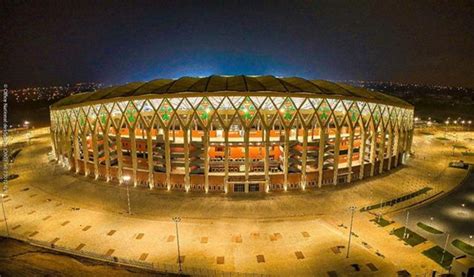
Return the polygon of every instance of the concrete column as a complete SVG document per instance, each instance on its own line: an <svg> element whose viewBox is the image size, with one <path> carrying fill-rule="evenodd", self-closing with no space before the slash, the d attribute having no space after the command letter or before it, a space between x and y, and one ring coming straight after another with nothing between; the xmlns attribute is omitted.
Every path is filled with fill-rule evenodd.
<svg viewBox="0 0 474 277"><path fill-rule="evenodd" d="M336 128L336 132L334 150L334 158L333 169L334 167L333 183L335 185L337 185L338 181L338 177L339 159L340 139L341 135L341 128L337 127Z"/></svg>
<svg viewBox="0 0 474 277"><path fill-rule="evenodd" d="M265 127L264 133L265 131L265 156L264 163L265 181L265 191L268 192L269 192L270 188L270 176L269 172L270 158L270 127L266 128Z"/></svg>
<svg viewBox="0 0 474 277"><path fill-rule="evenodd" d="M320 127L320 137L318 155L318 169L319 173L318 180L318 186L319 188L322 186L323 172L324 170L323 165L324 161L325 143L325 127Z"/></svg>
<svg viewBox="0 0 474 277"><path fill-rule="evenodd" d="M371 167L370 174L371 178L374 174L375 170L375 163L376 147L377 131L374 127L372 130L371 128L372 135L371 139L370 158L370 165Z"/></svg>
<svg viewBox="0 0 474 277"><path fill-rule="evenodd" d="M349 184L352 180L352 162L353 156L354 138L355 128L351 126L350 126L349 130L348 147L347 159L348 167L348 177L347 181ZM359 150L359 155L360 153L360 148Z"/></svg>
<svg viewBox="0 0 474 277"><path fill-rule="evenodd" d="M74 137L73 135L74 143L74 154L75 170L77 174L79 171L80 150L79 147L79 139L78 128L80 127L77 127L74 131Z"/></svg>
<svg viewBox="0 0 474 277"><path fill-rule="evenodd" d="M69 129L67 132L66 130L64 142L65 144L66 158L68 159L68 163L69 161L73 156L74 155L72 151L73 151L72 146L74 140L72 139L71 138L71 132Z"/></svg>
<svg viewBox="0 0 474 277"><path fill-rule="evenodd" d="M106 171L106 181L108 182L110 179L110 153L109 136L109 132L110 128L105 128L107 129L103 130L104 148L104 155Z"/></svg>
<svg viewBox="0 0 474 277"><path fill-rule="evenodd" d="M154 180L153 175L154 171L153 158L153 150L152 135L151 130L150 128L146 128L147 148L147 153L148 173L148 184L150 189L154 189Z"/></svg>
<svg viewBox="0 0 474 277"><path fill-rule="evenodd" d="M131 147L132 168L132 178L134 186L135 187L136 187L138 183L137 176L137 160L136 141L135 128L129 128L129 135Z"/></svg>
<svg viewBox="0 0 474 277"><path fill-rule="evenodd" d="M308 132L307 128L304 128L303 131L303 143L302 162L302 174L301 179L300 186L302 190L305 190L307 182L307 152L308 136Z"/></svg>
<svg viewBox="0 0 474 277"><path fill-rule="evenodd" d="M185 174L184 178L185 186L185 190L188 191L190 190L190 177L189 158L189 144L188 140L189 131L187 127L186 127L184 128L183 129L183 134L184 154L184 166Z"/></svg>
<svg viewBox="0 0 474 277"><path fill-rule="evenodd" d="M388 162L387 169L389 170L391 169L393 152L393 130L390 126L387 128L391 128L389 130L388 147L387 151L388 157Z"/></svg>
<svg viewBox="0 0 474 277"><path fill-rule="evenodd" d="M92 144L93 153L94 167L94 175L95 179L98 179L99 175L99 171L98 167L99 163L98 158L98 154L97 135L97 127L91 132Z"/></svg>
<svg viewBox="0 0 474 277"><path fill-rule="evenodd" d="M206 127L204 130L203 142L204 148L204 166L205 192L207 193L209 190L209 153L208 155L209 149L209 131Z"/></svg>
<svg viewBox="0 0 474 277"><path fill-rule="evenodd" d="M360 167L359 172L359 179L362 180L365 176L364 177L365 170L364 172L365 164L365 152L366 146L367 134L366 130L364 126L361 126L361 144L359 150L359 159Z"/></svg>
<svg viewBox="0 0 474 277"><path fill-rule="evenodd" d="M400 130L397 126L395 137L394 148L393 152L395 155L394 167L397 167L398 165L398 158L400 142Z"/></svg>
<svg viewBox="0 0 474 277"><path fill-rule="evenodd" d="M170 190L171 188L171 154L170 145L169 132L169 128L165 127L163 130L164 134L165 154L165 162L166 178L166 182L167 190Z"/></svg>
<svg viewBox="0 0 474 277"><path fill-rule="evenodd" d="M87 176L88 176L90 172L89 173L88 164L89 156L87 144L87 138L85 133L83 129L82 136L82 149L83 155L84 171L84 175Z"/></svg>
<svg viewBox="0 0 474 277"><path fill-rule="evenodd" d="M224 188L226 193L227 193L229 189L228 185L229 169L229 159L230 159L229 155L230 151L229 146L229 129L225 127L224 132L225 147L224 152L225 157L224 160L224 168L225 174L224 181L225 179Z"/></svg>
<svg viewBox="0 0 474 277"><path fill-rule="evenodd" d="M123 155L122 150L121 131L121 127L117 130L116 139L117 159L117 164L118 168L117 173L117 179L118 179L120 184L122 183L123 169Z"/></svg>
<svg viewBox="0 0 474 277"><path fill-rule="evenodd" d="M249 156L249 129L245 128L244 131L244 146L245 170L245 192L248 192L249 176L250 168L250 164L251 162Z"/></svg>
<svg viewBox="0 0 474 277"><path fill-rule="evenodd" d="M285 132L284 151L284 190L287 191L288 187L289 160L289 145L290 129L285 127Z"/></svg>
<svg viewBox="0 0 474 277"><path fill-rule="evenodd" d="M380 162L379 164L379 168L378 170L380 175L383 171L384 159L385 152L385 148L386 132L384 128L381 133L381 136L382 138L379 144L379 149L378 158Z"/></svg>

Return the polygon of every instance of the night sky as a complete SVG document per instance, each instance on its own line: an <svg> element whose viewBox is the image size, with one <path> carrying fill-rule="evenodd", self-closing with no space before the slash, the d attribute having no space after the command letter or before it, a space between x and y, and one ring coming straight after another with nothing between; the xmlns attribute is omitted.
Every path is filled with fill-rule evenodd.
<svg viewBox="0 0 474 277"><path fill-rule="evenodd" d="M1 4L0 39L0 81L14 88L93 81L112 84L161 78L218 74L229 75L242 74L255 75L298 76L313 79L344 80L384 80L474 87L474 1L249 1L172 1L90 1L5 1Z"/></svg>

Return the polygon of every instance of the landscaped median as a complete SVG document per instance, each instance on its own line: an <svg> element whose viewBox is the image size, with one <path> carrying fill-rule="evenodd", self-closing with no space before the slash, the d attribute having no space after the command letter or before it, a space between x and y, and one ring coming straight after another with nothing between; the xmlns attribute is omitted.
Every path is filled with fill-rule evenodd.
<svg viewBox="0 0 474 277"><path fill-rule="evenodd" d="M393 234L408 244L413 247L426 241L426 239L411 230L407 228L406 229L406 236L404 239L403 236L405 232L405 227L401 227L392 231Z"/></svg>
<svg viewBox="0 0 474 277"><path fill-rule="evenodd" d="M369 220L371 221L382 227L385 227L395 222L393 221L389 221L385 219L382 217L376 217L376 218Z"/></svg>
<svg viewBox="0 0 474 277"><path fill-rule="evenodd" d="M470 255L474 256L474 248L473 246L458 239L454 239L456 240L452 241L452 245L454 246L463 252L469 255Z"/></svg>
<svg viewBox="0 0 474 277"><path fill-rule="evenodd" d="M443 234L443 231L441 231L435 228L425 224L421 222L419 222L418 221L417 226L427 232L434 234Z"/></svg>
<svg viewBox="0 0 474 277"><path fill-rule="evenodd" d="M450 253L447 251L444 252L444 258L443 255L443 248L442 248L438 246L435 246L422 252L423 254L443 267L446 268L451 265L454 255Z"/></svg>

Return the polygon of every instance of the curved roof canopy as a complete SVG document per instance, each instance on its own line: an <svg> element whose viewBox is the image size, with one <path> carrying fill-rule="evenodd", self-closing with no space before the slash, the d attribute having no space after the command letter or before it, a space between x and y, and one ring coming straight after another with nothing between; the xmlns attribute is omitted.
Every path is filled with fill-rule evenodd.
<svg viewBox="0 0 474 277"><path fill-rule="evenodd" d="M158 79L147 82L135 82L117 86L100 89L94 92L88 92L72 95L62 99L52 105L52 108L81 104L86 102L109 99L149 95L155 95L179 93L197 93L230 92L259 92L296 93L305 93L323 97L348 98L357 99L370 102L377 102L386 104L412 108L412 105L398 98L387 95L383 93L349 85L321 80L309 80L297 77L287 77L283 78L272 76L248 76L244 75L234 76L225 76L213 75L206 77L184 77L177 79Z"/></svg>

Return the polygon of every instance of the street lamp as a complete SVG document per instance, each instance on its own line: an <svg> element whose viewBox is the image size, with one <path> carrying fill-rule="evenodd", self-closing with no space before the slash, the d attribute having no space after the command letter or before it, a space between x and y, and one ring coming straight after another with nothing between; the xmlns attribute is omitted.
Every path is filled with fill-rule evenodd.
<svg viewBox="0 0 474 277"><path fill-rule="evenodd" d="M409 212L407 209L406 219L404 231L402 239L406 239L405 238L407 234L407 228L409 216Z"/></svg>
<svg viewBox="0 0 474 277"><path fill-rule="evenodd" d="M175 222L176 229L177 245L178 258L179 274L183 273L182 272L181 260L180 255L181 257L180 252L179 235L178 224L181 220L182 219L178 216L176 216L171 219Z"/></svg>
<svg viewBox="0 0 474 277"><path fill-rule="evenodd" d="M352 231L353 225L353 221L354 213L356 209L355 205L350 207L351 213L351 217L350 228L347 251L346 258L349 258L349 254L351 241Z"/></svg>
<svg viewBox="0 0 474 277"><path fill-rule="evenodd" d="M449 120L446 120L445 123L446 126L445 131L445 139L447 135L448 124L449 126Z"/></svg>
<svg viewBox="0 0 474 277"><path fill-rule="evenodd" d="M447 233L447 235L445 243L443 250L441 259L440 264L442 265L444 260L446 249L449 239L449 233Z"/></svg>
<svg viewBox="0 0 474 277"><path fill-rule="evenodd" d="M131 214L131 208L130 199L129 186L129 182L131 178L130 176L126 175L122 177L123 180L126 184L127 197L128 207L128 212L130 216Z"/></svg>
<svg viewBox="0 0 474 277"><path fill-rule="evenodd" d="M7 235L8 238L10 236L8 223L7 222L6 210L5 209L4 202L3 197L4 199L4 194L2 194L4 193L0 194L2 207L3 215L5 223L5 224Z"/></svg>

